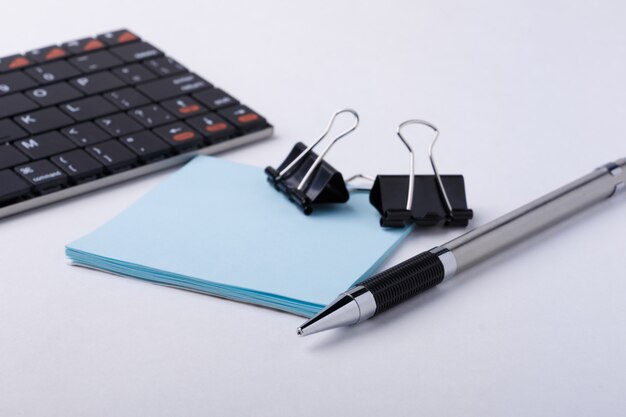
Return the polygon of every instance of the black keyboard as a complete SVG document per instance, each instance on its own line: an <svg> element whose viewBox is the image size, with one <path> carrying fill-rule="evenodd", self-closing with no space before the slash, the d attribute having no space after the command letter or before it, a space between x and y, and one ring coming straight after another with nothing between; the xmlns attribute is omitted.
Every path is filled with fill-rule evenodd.
<svg viewBox="0 0 626 417"><path fill-rule="evenodd" d="M0 59L0 218L142 175L183 163L197 154L211 154L271 136L273 127L260 115L223 90L215 87L127 29L47 47Z"/></svg>

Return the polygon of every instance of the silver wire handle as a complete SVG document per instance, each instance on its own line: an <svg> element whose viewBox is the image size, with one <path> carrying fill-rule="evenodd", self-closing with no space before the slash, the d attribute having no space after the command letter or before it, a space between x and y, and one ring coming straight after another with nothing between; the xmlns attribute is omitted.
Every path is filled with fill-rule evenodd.
<svg viewBox="0 0 626 417"><path fill-rule="evenodd" d="M433 148L439 136L439 130L431 123L423 120L413 119L402 123L397 127L396 132L399 138L409 151L410 163L409 185L408 189L407 198L406 210L411 211L414 194L414 177L415 167L413 150L401 133L401 130L406 126L412 124L417 124L426 126L430 128L434 131L434 137L428 149L428 154L432 168L445 203L448 213L452 213L452 208L446 191L441 178L436 167L433 156Z"/></svg>
<svg viewBox="0 0 626 417"><path fill-rule="evenodd" d="M298 185L297 190L301 191L309 180L315 170L321 163L324 157L335 143L340 139L344 137L356 129L359 123L359 117L357 111L350 109L342 109L333 114L323 134L314 142L310 145L297 157L288 165L284 169L280 171L275 180L279 180L303 158L318 144L328 135L338 115L345 113L351 113L355 118L354 125L334 138L324 149L319 155Z"/></svg>

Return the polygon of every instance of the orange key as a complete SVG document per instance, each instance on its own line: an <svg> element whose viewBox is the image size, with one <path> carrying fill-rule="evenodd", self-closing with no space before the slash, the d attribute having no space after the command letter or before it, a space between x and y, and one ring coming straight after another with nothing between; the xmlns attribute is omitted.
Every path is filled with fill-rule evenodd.
<svg viewBox="0 0 626 417"><path fill-rule="evenodd" d="M222 122L211 125L209 125L205 127L205 129L207 132L211 132L211 133L220 131L225 129L228 127L226 123Z"/></svg>
<svg viewBox="0 0 626 417"><path fill-rule="evenodd" d="M181 114L185 114L197 112L200 110L200 107L201 106L193 104L195 105L190 105L180 108L179 111Z"/></svg>
<svg viewBox="0 0 626 417"><path fill-rule="evenodd" d="M60 48L56 47L48 51L45 57L46 60L49 60L62 57L66 55L66 51Z"/></svg>
<svg viewBox="0 0 626 417"><path fill-rule="evenodd" d="M30 64L31 63L27 58L23 57L17 57L11 61L9 65L8 64L9 69L14 69L26 66Z"/></svg>
<svg viewBox="0 0 626 417"><path fill-rule="evenodd" d="M247 123L259 119L259 117L258 115L253 113L249 113L238 117L238 120L243 123Z"/></svg>
<svg viewBox="0 0 626 417"><path fill-rule="evenodd" d="M225 108L218 111L218 114L225 118L227 122L229 122L245 132L260 128L267 126L264 118L246 106L242 105L237 105L239 106Z"/></svg>
<svg viewBox="0 0 626 417"><path fill-rule="evenodd" d="M93 39L93 40L88 41L83 48L84 51L89 51L102 48L105 46L100 40Z"/></svg>
<svg viewBox="0 0 626 417"><path fill-rule="evenodd" d="M134 41L139 40L139 37L134 34L126 29L110 32L97 36L97 39L101 41L109 46L113 46L125 43Z"/></svg>
<svg viewBox="0 0 626 417"><path fill-rule="evenodd" d="M194 133L189 131L185 131L174 135L172 138L175 141L179 142L191 139L195 137L195 135Z"/></svg>
<svg viewBox="0 0 626 417"><path fill-rule="evenodd" d="M127 31L118 36L117 41L119 43L121 43L133 41L138 39L137 36L130 32Z"/></svg>

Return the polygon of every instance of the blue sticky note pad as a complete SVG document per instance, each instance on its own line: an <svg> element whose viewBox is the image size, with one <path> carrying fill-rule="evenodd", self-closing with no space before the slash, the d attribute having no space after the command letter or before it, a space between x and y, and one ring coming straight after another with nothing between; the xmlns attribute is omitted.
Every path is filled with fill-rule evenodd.
<svg viewBox="0 0 626 417"><path fill-rule="evenodd" d="M370 205L367 193L352 193L348 203L317 209L308 217L268 184L262 169L234 163L213 157L199 156L140 199L125 211L92 233L68 245L65 254L75 264L179 288L211 294L239 301L261 305L305 316L312 316L341 292L360 280L367 278L393 248L408 234L410 230L388 230L380 227L376 210Z"/></svg>

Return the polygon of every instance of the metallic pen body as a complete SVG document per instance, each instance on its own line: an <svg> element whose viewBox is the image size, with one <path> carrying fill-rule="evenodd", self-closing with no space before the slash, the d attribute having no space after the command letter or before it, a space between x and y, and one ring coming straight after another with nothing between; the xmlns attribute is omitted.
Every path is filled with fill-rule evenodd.
<svg viewBox="0 0 626 417"><path fill-rule="evenodd" d="M626 158L604 166L581 178L488 223L472 230L442 245L369 278L341 295L317 315L298 328L298 335L306 335L332 328L359 323L467 269L509 247L609 197L626 188Z"/></svg>
<svg viewBox="0 0 626 417"><path fill-rule="evenodd" d="M626 185L626 158L615 163L604 166L581 178L488 223L470 231L446 243L441 247L453 252L457 266L457 272L461 272L500 251L577 213L586 208L611 196L616 193L617 189Z"/></svg>

